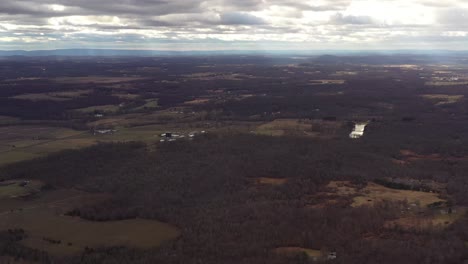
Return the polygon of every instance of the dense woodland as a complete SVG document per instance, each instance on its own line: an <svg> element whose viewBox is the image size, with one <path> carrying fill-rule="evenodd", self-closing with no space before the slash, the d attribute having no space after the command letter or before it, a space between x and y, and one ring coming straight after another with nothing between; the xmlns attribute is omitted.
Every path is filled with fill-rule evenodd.
<svg viewBox="0 0 468 264"><path fill-rule="evenodd" d="M42 180L56 188L75 186L91 192L107 192L115 194L114 198L101 204L73 210L70 214L94 221L116 220L137 217L160 220L175 224L182 229L182 236L176 241L168 243L159 250L143 252L122 248L89 250L78 259L69 261L79 263L218 263L297 263L301 260L280 258L268 250L282 245L295 245L307 248L324 248L336 250L340 257L335 263L459 263L468 253L464 247L468 234L465 223L461 222L444 231L407 231L382 229L383 222L393 217L393 212L399 208L398 204L385 203L375 207L351 208L339 205L318 209L309 209L306 205L320 202L314 196L329 180L346 179L363 182L385 175L394 175L402 172L401 168L393 164L385 153L369 152L372 147L348 141L338 142L223 134L201 137L194 141L160 145L157 151L148 152L145 146L139 143L105 144L78 151L68 151L45 158L2 168L1 175L5 178L33 177ZM434 167L430 174L420 163L406 169L404 176L414 178L420 177L449 182L449 194L455 195L457 204L468 204L468 196L458 187L466 186L465 169L459 164L449 165L452 175L443 179L439 178L446 169ZM292 177L284 186L254 186L254 177ZM32 251L20 251L19 255L29 258L37 258ZM361 239L366 233L376 239Z"/></svg>

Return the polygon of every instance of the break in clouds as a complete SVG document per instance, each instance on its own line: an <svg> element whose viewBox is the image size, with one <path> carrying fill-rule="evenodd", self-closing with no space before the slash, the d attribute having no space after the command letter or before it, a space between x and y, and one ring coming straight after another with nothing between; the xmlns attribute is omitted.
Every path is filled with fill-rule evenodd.
<svg viewBox="0 0 468 264"><path fill-rule="evenodd" d="M446 0L442 1L422 0L220 0L111 0L1 0L0 5L0 49L105 48L170 49L192 50L209 49L397 49L462 49L468 45L468 3L463 0Z"/></svg>

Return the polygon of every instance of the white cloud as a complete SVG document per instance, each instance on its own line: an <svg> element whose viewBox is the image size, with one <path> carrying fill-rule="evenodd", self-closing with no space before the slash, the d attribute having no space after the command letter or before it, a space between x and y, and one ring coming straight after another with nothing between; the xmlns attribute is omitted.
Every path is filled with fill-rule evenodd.
<svg viewBox="0 0 468 264"><path fill-rule="evenodd" d="M54 45L64 47L73 47L78 39L91 47L106 44L112 49L116 42L137 48L151 46L152 42L156 47L165 41L185 41L173 46L189 49L201 48L200 43L209 43L210 47L231 48L226 42L242 44L259 42L266 43L278 43L287 48L328 48L359 49L369 47L379 47L386 49L394 47L413 48L423 43L427 46L442 46L447 42L447 48L453 48L454 43L464 43L468 30L468 2L463 0L263 0L114 0L110 5L108 1L85 0L13 0L3 0L0 4L0 32L4 35L0 39L0 47L10 47L12 42L17 43L18 47L33 48L36 41L39 47L44 47L44 40L55 39Z"/></svg>

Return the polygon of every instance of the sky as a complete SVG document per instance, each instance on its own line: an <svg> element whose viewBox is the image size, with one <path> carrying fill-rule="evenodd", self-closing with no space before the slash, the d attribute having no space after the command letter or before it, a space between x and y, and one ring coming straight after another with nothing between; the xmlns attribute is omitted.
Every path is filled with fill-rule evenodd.
<svg viewBox="0 0 468 264"><path fill-rule="evenodd" d="M468 0L204 0L0 0L0 50L25 50L79 48L176 50L368 50L431 49L468 50Z"/></svg>

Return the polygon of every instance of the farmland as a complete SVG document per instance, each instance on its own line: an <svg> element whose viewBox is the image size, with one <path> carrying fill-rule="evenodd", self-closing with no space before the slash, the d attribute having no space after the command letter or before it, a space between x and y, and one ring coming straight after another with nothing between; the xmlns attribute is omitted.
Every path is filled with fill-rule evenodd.
<svg viewBox="0 0 468 264"><path fill-rule="evenodd" d="M468 259L467 177L468 159L467 99L466 79L468 67L462 58L448 58L443 64L418 55L402 56L367 55L363 56L219 56L111 58L60 58L10 58L0 61L0 242L0 262L15 259L23 263L121 263L292 264L325 261L333 263L362 264L462 263Z"/></svg>
<svg viewBox="0 0 468 264"><path fill-rule="evenodd" d="M4 195L13 193L6 193L5 187L1 187L0 192L2 196L0 203L0 227L4 230L21 229L28 232L28 237L21 241L22 245L45 251L55 256L63 256L81 253L86 247L91 248L102 246L126 246L136 248L153 248L159 246L162 242L176 238L178 234L178 230L172 226L155 221L139 219L105 222L92 222L69 216L63 215L74 206L99 200L101 197L71 190L55 191L51 193L40 193L41 197L32 202L20 201L10 201L4 199L13 199Z"/></svg>

